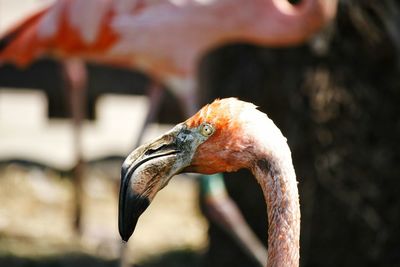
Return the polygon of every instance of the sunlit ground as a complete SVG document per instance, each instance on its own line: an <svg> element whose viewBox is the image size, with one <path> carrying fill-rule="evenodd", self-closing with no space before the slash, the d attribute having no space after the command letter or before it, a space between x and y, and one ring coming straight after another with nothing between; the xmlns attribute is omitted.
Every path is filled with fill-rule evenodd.
<svg viewBox="0 0 400 267"><path fill-rule="evenodd" d="M83 234L79 237L74 233L73 222L73 186L70 180L50 171L44 171L33 168L27 168L16 165L9 165L0 169L0 247L0 258L11 256L24 259L36 260L46 258L62 257L71 254L84 254L105 260L115 260L119 258L120 240L117 230L117 199L118 189L116 184L104 175L101 167L93 167L88 170L84 185L83 216ZM179 251L202 252L207 245L206 232L207 226L200 214L197 204L197 188L194 180L186 177L176 177L167 188L161 191L151 206L142 217L139 222L134 235L130 240L128 256L131 263L139 263L170 252Z"/></svg>

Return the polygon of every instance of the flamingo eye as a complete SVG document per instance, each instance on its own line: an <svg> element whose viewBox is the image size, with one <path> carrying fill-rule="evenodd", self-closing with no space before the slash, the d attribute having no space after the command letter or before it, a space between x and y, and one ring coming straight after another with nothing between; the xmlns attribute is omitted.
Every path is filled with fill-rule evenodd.
<svg viewBox="0 0 400 267"><path fill-rule="evenodd" d="M214 127L211 124L205 123L201 125L200 132L203 136L207 137L211 136L214 132L215 131Z"/></svg>

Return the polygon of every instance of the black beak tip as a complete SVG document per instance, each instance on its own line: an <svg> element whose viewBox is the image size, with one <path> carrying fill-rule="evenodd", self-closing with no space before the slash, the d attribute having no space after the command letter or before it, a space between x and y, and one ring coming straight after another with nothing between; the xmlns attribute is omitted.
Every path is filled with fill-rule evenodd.
<svg viewBox="0 0 400 267"><path fill-rule="evenodd" d="M130 224L129 222L125 223L122 223L122 226L120 221L119 229L119 232L121 237L123 241L128 242L129 239L132 235L136 226L138 219L139 218L132 218Z"/></svg>
<svg viewBox="0 0 400 267"><path fill-rule="evenodd" d="M138 220L140 216L147 208L150 204L149 198L134 194L130 191L126 192L125 190L124 194L120 191L119 215L119 232L121 237L123 241L127 242L132 235L135 229Z"/></svg>

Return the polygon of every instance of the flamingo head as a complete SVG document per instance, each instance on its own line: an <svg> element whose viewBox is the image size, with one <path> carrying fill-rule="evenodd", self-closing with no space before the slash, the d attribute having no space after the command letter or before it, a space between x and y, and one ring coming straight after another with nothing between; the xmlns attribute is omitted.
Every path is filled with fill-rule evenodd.
<svg viewBox="0 0 400 267"><path fill-rule="evenodd" d="M177 125L173 129L151 142L143 145L136 149L127 157L122 166L121 175L121 182L119 202L119 229L122 239L128 241L134 230L139 217L149 205L154 198L157 192L163 188L175 174L186 172L209 174L227 171L235 171L241 168L249 168L251 164L253 145L251 135L246 134L245 128L249 125L249 116L256 120L259 114L266 115L256 110L255 105L233 98L217 100L201 109L198 113L186 121Z"/></svg>

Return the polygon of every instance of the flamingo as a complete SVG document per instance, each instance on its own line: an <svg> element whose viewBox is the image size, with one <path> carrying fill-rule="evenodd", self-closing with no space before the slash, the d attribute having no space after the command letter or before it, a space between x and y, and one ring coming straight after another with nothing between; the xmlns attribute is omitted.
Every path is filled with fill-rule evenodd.
<svg viewBox="0 0 400 267"><path fill-rule="evenodd" d="M129 154L122 166L119 205L119 231L123 240L128 241L134 230L140 216L150 204L159 190L166 186L171 178L177 173L192 172L206 174L236 171L243 168L249 169L253 174L261 187L266 201L269 225L268 232L268 260L266 266L299 266L300 215L299 200L295 170L292 162L290 149L285 138L279 129L267 115L256 109L253 104L233 98L225 98L205 106L196 114L184 122L177 125L159 138L141 146Z"/></svg>
<svg viewBox="0 0 400 267"><path fill-rule="evenodd" d="M194 114L198 107L195 89L198 62L204 54L217 47L234 42L244 42L268 46L285 46L303 43L335 17L337 0L303 0L294 6L286 0L254 0L250 2L241 0L58 0L52 5L36 13L6 33L0 41L0 62L10 62L22 66L43 55L51 55L63 58L77 57L89 60L141 70L155 80L171 89L179 99L187 116Z"/></svg>
<svg viewBox="0 0 400 267"><path fill-rule="evenodd" d="M158 84L167 86L177 96L186 116L193 115L198 108L198 99L196 89L196 77L198 62L208 51L228 43L237 42L244 42L268 46L286 46L304 43L335 16L337 0L303 0L294 6L286 0L255 0L249 1L233 0L59 0L50 6L36 13L6 33L0 41L0 62L10 62L23 67L39 57L48 55L64 59L77 58L136 69L145 72L155 81L149 92L151 105L144 125L152 120L159 102L163 94ZM85 80L82 65L78 60L65 64L66 80L70 83L72 99L78 99L77 103L71 102L76 128L76 145L79 157L79 125L83 116L79 102L83 94ZM237 226L242 219L234 203L224 194L219 194L212 203L223 203L228 209L216 208L229 221L237 221L229 226ZM243 240L243 231L233 227L232 231L236 237ZM144 126L136 142L139 145L143 132ZM81 177L82 169L76 174Z"/></svg>

